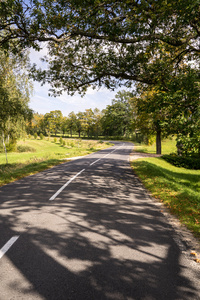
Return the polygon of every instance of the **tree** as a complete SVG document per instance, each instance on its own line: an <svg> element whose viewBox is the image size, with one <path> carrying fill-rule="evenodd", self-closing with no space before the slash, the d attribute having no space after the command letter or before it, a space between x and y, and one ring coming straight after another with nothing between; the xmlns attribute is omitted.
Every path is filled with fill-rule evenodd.
<svg viewBox="0 0 200 300"><path fill-rule="evenodd" d="M102 118L102 126L105 135L116 136L124 136L131 131L132 123L132 112L130 104L130 98L132 95L132 93L124 91L121 91L116 94L115 99L112 100L112 105L108 105L104 111L104 115Z"/></svg>
<svg viewBox="0 0 200 300"><path fill-rule="evenodd" d="M45 134L46 132L46 130L44 122L44 115L42 114L37 113L33 113L33 117L30 124L29 125L28 127L27 125L27 132L31 134L37 133L38 134L42 133Z"/></svg>
<svg viewBox="0 0 200 300"><path fill-rule="evenodd" d="M72 94L77 91L83 94L89 86L98 87L103 85L111 89L121 85L129 86L135 81L143 82L149 84L155 84L161 77L165 78L165 70L159 68L156 73L154 62L152 67L152 61L156 51L160 51L160 47L164 47L170 54L169 63L178 65L181 61L199 59L200 13L199 0L167 0L153 1L149 0L103 1L96 0L76 1L72 0L64 1L36 0L32 1L14 0L9 0L0 2L0 45L6 49L10 46L11 40L14 52L31 46L39 50L43 41L48 42L49 54L47 58L50 69L39 72L34 78L42 81L48 81L52 86L52 94L59 94L64 90Z"/></svg>
<svg viewBox="0 0 200 300"><path fill-rule="evenodd" d="M132 99L136 108L136 123L139 128L144 131L156 132L157 142L156 140L157 150L157 154L161 154L161 136L166 137L173 134L177 135L177 140L182 146L183 150L186 154L186 147L189 152L199 151L200 144L199 141L199 125L200 102L199 72L196 69L186 65L182 65L182 67L178 69L176 73L169 73L165 81L165 85L159 83L153 87L139 84L137 89L138 95Z"/></svg>
<svg viewBox="0 0 200 300"><path fill-rule="evenodd" d="M46 113L44 116L44 123L46 130L47 135L49 133L47 132L57 135L57 133L61 128L61 124L63 116L62 117L62 112L60 110L56 110L54 111L50 111L50 113Z"/></svg>
<svg viewBox="0 0 200 300"><path fill-rule="evenodd" d="M76 114L72 111L68 116L68 120L67 125L70 130L71 138L72 136L73 131L77 131L76 130L77 117Z"/></svg>
<svg viewBox="0 0 200 300"><path fill-rule="evenodd" d="M32 111L28 107L29 95L30 89L30 85L25 70L21 67L20 71L18 67L18 62L11 56L6 55L2 52L0 52L0 131L2 138L2 140L6 155L6 160L7 162L6 141L7 140L8 144L10 139L15 139L19 134L19 129L25 128L25 120L29 120L32 116ZM23 57L22 61L21 66L25 65L27 61L27 57Z"/></svg>
<svg viewBox="0 0 200 300"><path fill-rule="evenodd" d="M83 130L83 125L84 113L80 112L79 111L76 115L77 119L76 120L76 124L77 124L76 128L79 135L79 139L81 137L81 133Z"/></svg>
<svg viewBox="0 0 200 300"><path fill-rule="evenodd" d="M67 132L68 128L68 118L67 117L63 117L61 121L61 130L63 134L64 136L66 132Z"/></svg>

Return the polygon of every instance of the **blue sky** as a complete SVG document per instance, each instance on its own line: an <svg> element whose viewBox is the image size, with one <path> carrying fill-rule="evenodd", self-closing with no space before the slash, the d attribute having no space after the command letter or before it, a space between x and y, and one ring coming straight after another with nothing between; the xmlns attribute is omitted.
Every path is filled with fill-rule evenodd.
<svg viewBox="0 0 200 300"><path fill-rule="evenodd" d="M53 110L61 110L64 116L67 116L70 112L74 111L76 113L80 111L83 112L85 109L90 108L94 109L95 108L99 108L100 110L104 109L108 105L110 105L112 100L117 92L117 90L114 92L108 91L107 89L93 90L88 90L87 94L83 98L79 94L72 96L70 96L65 93L58 97L48 97L48 85L41 86L39 82L34 82L34 92L32 96L30 102L28 106L36 112L44 114Z"/></svg>
<svg viewBox="0 0 200 300"><path fill-rule="evenodd" d="M106 106L111 104L111 102L118 90L114 91L110 91L105 88L98 90L89 89L84 97L82 97L78 94L73 95L75 96L70 96L64 93L59 97L52 97L48 96L48 90L50 86L48 84L41 86L41 84L37 82L34 82L34 92L30 100L29 107L36 112L43 114L47 113L53 110L60 110L66 117L70 112L74 111L76 113L80 111L83 112L85 109L92 108L92 109L97 108L101 110L107 107ZM30 52L30 56L31 62L35 62L38 66L42 66L42 62L40 61L40 57L47 54L46 46L39 52L32 50Z"/></svg>

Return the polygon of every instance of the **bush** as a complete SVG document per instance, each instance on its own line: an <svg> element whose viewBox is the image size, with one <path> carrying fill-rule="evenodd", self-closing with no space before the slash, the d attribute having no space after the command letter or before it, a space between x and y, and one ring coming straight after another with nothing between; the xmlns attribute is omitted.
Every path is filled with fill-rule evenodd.
<svg viewBox="0 0 200 300"><path fill-rule="evenodd" d="M57 138L54 138L54 143L58 142L57 141Z"/></svg>
<svg viewBox="0 0 200 300"><path fill-rule="evenodd" d="M38 137L37 133L34 133L34 139L37 139Z"/></svg>
<svg viewBox="0 0 200 300"><path fill-rule="evenodd" d="M28 146L22 145L18 145L17 147L17 151L20 152L36 152L36 149Z"/></svg>
<svg viewBox="0 0 200 300"><path fill-rule="evenodd" d="M64 147L66 144L66 143L64 139L62 144L63 144Z"/></svg>
<svg viewBox="0 0 200 300"><path fill-rule="evenodd" d="M12 152L16 151L16 147L17 143L16 140L11 141L10 143L6 144L6 148L7 152Z"/></svg>
<svg viewBox="0 0 200 300"><path fill-rule="evenodd" d="M59 140L61 145L63 144L63 138L61 136Z"/></svg>
<svg viewBox="0 0 200 300"><path fill-rule="evenodd" d="M164 155L161 157L171 164L177 167L182 167L187 169L191 169L198 170L200 169L200 158L192 157L188 157L180 156L173 154L169 155Z"/></svg>
<svg viewBox="0 0 200 300"><path fill-rule="evenodd" d="M40 134L40 139L43 140L44 138L44 136L41 132Z"/></svg>

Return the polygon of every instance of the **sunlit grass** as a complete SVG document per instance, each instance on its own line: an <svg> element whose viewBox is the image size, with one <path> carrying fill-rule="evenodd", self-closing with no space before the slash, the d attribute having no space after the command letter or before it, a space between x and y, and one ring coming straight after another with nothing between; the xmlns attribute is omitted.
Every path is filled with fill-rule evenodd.
<svg viewBox="0 0 200 300"><path fill-rule="evenodd" d="M176 147L176 143L175 138L171 139L166 139L162 141L162 154L169 154L177 151ZM156 154L156 143L152 144L154 145L149 145L134 143L134 150L138 152L142 152Z"/></svg>
<svg viewBox="0 0 200 300"><path fill-rule="evenodd" d="M0 153L0 186L24 177L38 172L59 164L65 162L68 158L86 155L99 150L104 149L110 146L110 144L92 140L93 141L87 141L75 139L64 139L66 144L64 146L59 143L59 138L57 138L57 142L55 143L53 138L46 140L34 140L34 139L23 141L19 141L17 145L23 145L28 146L36 150L33 152L14 152L8 153L8 164L6 164L6 158L4 153Z"/></svg>
<svg viewBox="0 0 200 300"><path fill-rule="evenodd" d="M142 158L132 162L132 166L134 170L139 177L142 181L144 185L151 193L153 197L158 198L162 202L169 208L171 212L177 216L183 224L184 224L194 233L196 237L200 238L200 170L190 170L173 166L160 158Z"/></svg>

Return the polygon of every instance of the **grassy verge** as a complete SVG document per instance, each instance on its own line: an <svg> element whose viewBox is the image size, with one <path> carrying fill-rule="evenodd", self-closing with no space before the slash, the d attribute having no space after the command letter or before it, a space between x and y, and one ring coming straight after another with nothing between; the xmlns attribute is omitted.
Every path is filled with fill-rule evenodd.
<svg viewBox="0 0 200 300"><path fill-rule="evenodd" d="M182 168L178 168L168 163L161 158L154 158L143 158L132 162L132 166L135 172L139 177L142 181L144 185L151 193L153 197L158 198L162 202L170 209L171 213L176 215L182 223L186 225L194 234L194 235L200 239L200 170L189 170Z"/></svg>
<svg viewBox="0 0 200 300"><path fill-rule="evenodd" d="M51 167L59 164L65 162L67 158L87 155L93 152L110 147L110 144L97 141L84 141L80 140L72 139L65 140L65 144L64 146L60 144L58 138L55 144L54 139L46 140L32 140L23 141L19 141L18 145L22 146L21 149L29 149L33 152L25 151L27 152L14 152L8 153L8 164L6 164L5 154L0 152L0 186L32 174L42 171Z"/></svg>
<svg viewBox="0 0 200 300"><path fill-rule="evenodd" d="M166 139L162 141L162 154L169 154L177 151L176 146L176 142L174 138L172 139ZM156 154L156 146L155 142L153 145L146 146L148 145L142 144L134 143L134 150L138 152L145 153L149 153Z"/></svg>

